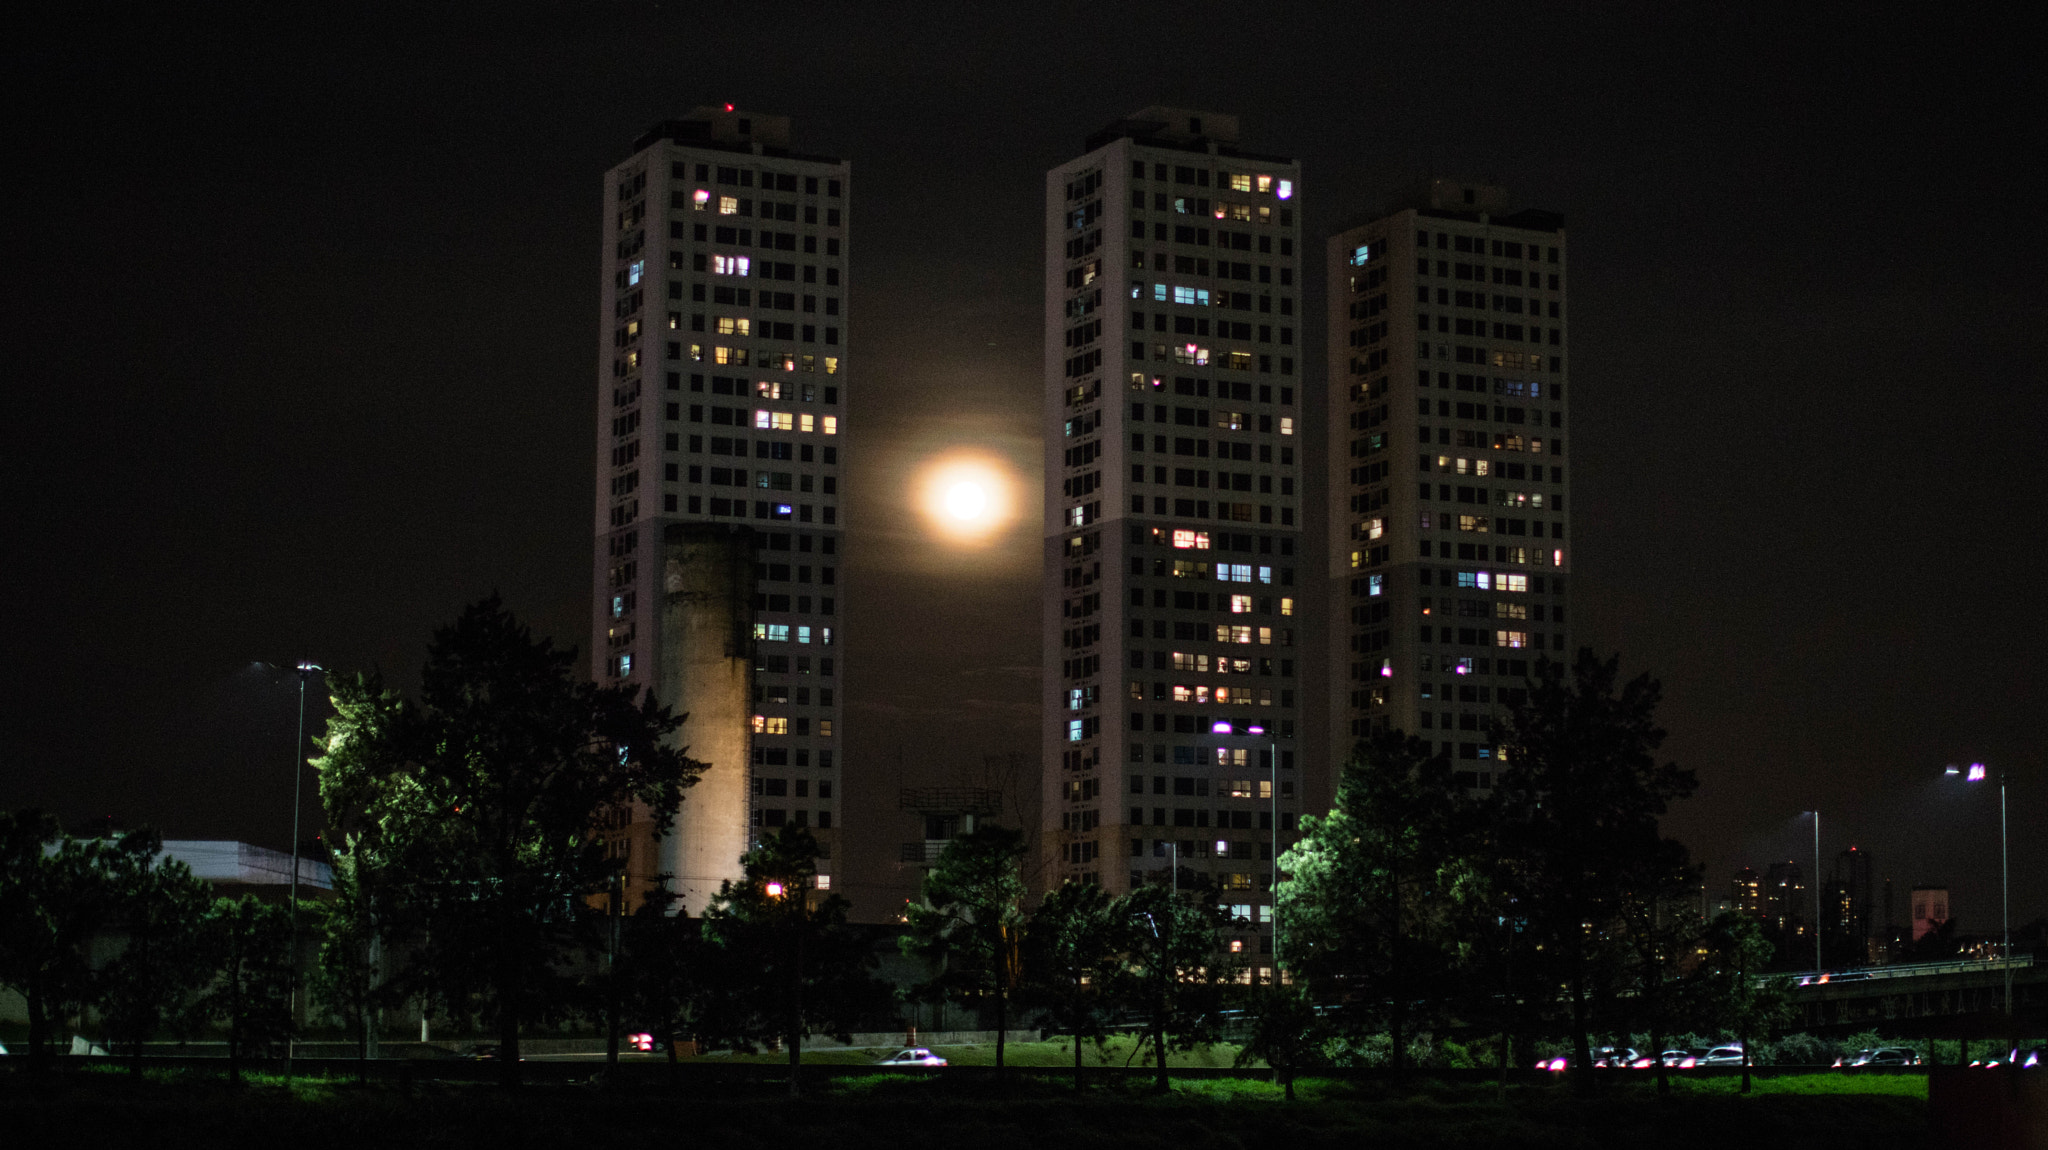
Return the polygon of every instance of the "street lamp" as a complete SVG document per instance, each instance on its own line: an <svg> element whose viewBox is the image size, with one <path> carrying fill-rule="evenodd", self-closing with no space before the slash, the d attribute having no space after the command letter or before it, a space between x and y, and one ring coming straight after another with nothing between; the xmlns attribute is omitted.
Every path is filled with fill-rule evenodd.
<svg viewBox="0 0 2048 1150"><path fill-rule="evenodd" d="M300 829L306 699L307 685L312 674L326 669L309 661L301 661L296 666L299 676L299 709L297 738L294 755L294 801L291 843L291 868L289 901L290 947L288 954L288 1007L290 1022L287 1033L286 1079L290 1081L292 1074L297 1016L297 979L299 960L297 913L300 863Z"/></svg>
<svg viewBox="0 0 2048 1150"><path fill-rule="evenodd" d="M1277 735L1270 736L1265 726L1254 723L1245 727L1243 733L1252 736L1267 736L1269 759L1269 909L1274 977L1275 984L1279 983L1281 964L1281 950L1279 929L1278 884L1279 832L1280 828ZM1218 721L1212 725L1212 734L1235 734L1234 725L1227 721Z"/></svg>
<svg viewBox="0 0 2048 1150"><path fill-rule="evenodd" d="M1820 812L1814 810L1806 812L1812 816L1814 824L1814 871L1811 879L1814 901L1814 944L1816 973L1824 970L1821 939L1822 926L1821 905L1821 877Z"/></svg>
<svg viewBox="0 0 2048 1150"><path fill-rule="evenodd" d="M1998 772L2001 832L2002 940L2002 957L2004 964L2004 998L2005 1012L2010 1019L2012 1012L2012 971L2010 937L2009 840L2007 832L2007 809L2005 772L2002 765ZM1984 762L1974 762L1965 768L1954 764L1946 765L1945 776L1959 776L1972 783L1985 781L1990 774Z"/></svg>

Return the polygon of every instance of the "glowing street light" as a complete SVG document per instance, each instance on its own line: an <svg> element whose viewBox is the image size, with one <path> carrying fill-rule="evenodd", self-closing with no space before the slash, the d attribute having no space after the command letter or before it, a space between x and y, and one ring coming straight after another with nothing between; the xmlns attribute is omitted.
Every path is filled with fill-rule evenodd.
<svg viewBox="0 0 2048 1150"><path fill-rule="evenodd" d="M2012 1012L2012 976L2010 932L2009 841L2007 830L2007 811L2005 773L2001 767L1998 777L2001 829L2002 949L2001 955L2004 962L2004 1001L2006 1014L2010 1019ZM1983 782L1990 776L1986 764L1976 761L1964 768L1954 764L1947 765L1943 774L1949 777L1961 776L1969 783Z"/></svg>
<svg viewBox="0 0 2048 1150"><path fill-rule="evenodd" d="M764 889L767 896L771 898L779 898L783 897L785 890L784 885L778 881L771 881L766 883Z"/></svg>
<svg viewBox="0 0 2048 1150"><path fill-rule="evenodd" d="M1276 984L1281 970L1280 919L1278 905L1278 871L1280 819L1278 805L1279 794L1277 736L1267 737L1269 760L1269 894L1273 965ZM1255 737L1269 736L1265 726L1255 723L1245 726L1240 733L1231 721L1220 720L1212 723L1212 733L1226 735L1241 733Z"/></svg>
<svg viewBox="0 0 2048 1150"><path fill-rule="evenodd" d="M297 739L294 756L294 799L291 844L291 870L289 904L290 942L288 974L288 1007L291 1024L287 1032L286 1078L288 1082L292 1075L297 1015L298 931L297 917L300 862L300 836L301 800L305 742L304 732L307 684L314 673L324 673L325 668L309 661L300 661L296 667L299 677L299 710Z"/></svg>

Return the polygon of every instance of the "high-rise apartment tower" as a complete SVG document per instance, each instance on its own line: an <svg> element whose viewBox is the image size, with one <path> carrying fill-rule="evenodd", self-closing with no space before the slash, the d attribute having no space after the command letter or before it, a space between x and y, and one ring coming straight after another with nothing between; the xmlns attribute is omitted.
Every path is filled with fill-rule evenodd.
<svg viewBox="0 0 2048 1150"><path fill-rule="evenodd" d="M615 829L639 885L668 873L688 912L698 914L751 839L791 824L812 827L829 852L835 840L845 767L839 696L846 678L839 643L843 452L848 441L848 163L791 151L788 118L739 111L727 104L656 126L606 176L595 515L593 670L599 682L643 684L688 719L679 738L709 769L687 795L673 834L655 843L649 826ZM820 886L830 885L833 860L820 863Z"/></svg>
<svg viewBox="0 0 2048 1150"><path fill-rule="evenodd" d="M1116 893L1144 881L1212 882L1240 920L1231 946L1248 957L1268 947L1272 849L1290 842L1304 789L1298 766L1305 620L1297 579L1302 550L1299 177L1296 161L1241 151L1236 116L1153 106L1094 134L1083 155L1049 172L1046 187L1045 725L1042 841L1052 880L1095 881Z"/></svg>
<svg viewBox="0 0 2048 1150"><path fill-rule="evenodd" d="M1436 179L1383 215L1333 236L1328 245L1328 480L1331 754L1341 764L1356 740L1374 730L1399 729L1426 739L1450 758L1466 786L1490 787L1499 764L1490 724L1522 696L1535 658L1568 658L1567 597L1570 567L1565 232L1559 215L1535 210L1510 211L1504 189Z"/></svg>

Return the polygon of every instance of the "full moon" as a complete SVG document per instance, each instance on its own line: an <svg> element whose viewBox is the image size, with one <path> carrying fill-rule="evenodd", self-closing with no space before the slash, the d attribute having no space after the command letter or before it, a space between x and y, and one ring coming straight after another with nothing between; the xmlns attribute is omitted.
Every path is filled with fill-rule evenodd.
<svg viewBox="0 0 2048 1150"><path fill-rule="evenodd" d="M1015 481L1008 464L998 456L969 448L955 450L921 464L915 502L938 538L958 547L981 548L1001 540L1016 515Z"/></svg>
<svg viewBox="0 0 2048 1150"><path fill-rule="evenodd" d="M973 520L981 517L988 510L989 498L983 486L973 482L961 481L951 484L945 494L944 503L947 513L959 520Z"/></svg>

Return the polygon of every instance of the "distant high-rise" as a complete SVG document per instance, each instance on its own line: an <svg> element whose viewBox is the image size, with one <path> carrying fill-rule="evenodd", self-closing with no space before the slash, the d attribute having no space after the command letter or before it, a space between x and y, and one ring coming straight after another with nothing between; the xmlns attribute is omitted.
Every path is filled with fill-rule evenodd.
<svg viewBox="0 0 2048 1150"><path fill-rule="evenodd" d="M1751 918L1762 919L1766 917L1765 911L1762 880L1754 868L1744 867L1738 870L1733 878L1731 890L1733 910L1737 913Z"/></svg>
<svg viewBox="0 0 2048 1150"><path fill-rule="evenodd" d="M1153 106L1089 137L1084 154L1048 172L1046 188L1045 401L1044 797L1041 836L1053 880L1095 881L1116 892L1179 867L1209 877L1240 922L1231 949L1269 951L1271 848L1290 842L1304 788L1297 765L1304 645L1316 632L1302 611L1301 399L1299 166L1290 159L1242 151L1234 116Z"/></svg>
<svg viewBox="0 0 2048 1150"><path fill-rule="evenodd" d="M1491 787L1499 760L1489 726L1522 696L1535 659L1568 657L1567 598L1571 555L1567 510L1566 238L1561 216L1543 210L1512 210L1502 188L1438 179L1370 221L1342 231L1328 242L1328 528L1330 756L1339 763L1368 732L1395 728L1425 738L1451 760L1465 786Z"/></svg>
<svg viewBox="0 0 2048 1150"><path fill-rule="evenodd" d="M1801 933L1813 917L1802 868L1795 860L1770 863L1765 871L1764 888L1764 919L1779 930L1789 933Z"/></svg>
<svg viewBox="0 0 2048 1150"><path fill-rule="evenodd" d="M1911 917L1910 939L1917 942L1929 934L1938 931L1952 916L1948 889L1944 887L1914 886L1910 895Z"/></svg>
<svg viewBox="0 0 2048 1150"><path fill-rule="evenodd" d="M1859 943L1872 937L1878 921L1878 912L1875 903L1877 894L1871 854L1852 845L1835 856L1830 877L1830 893L1836 909L1827 928Z"/></svg>
<svg viewBox="0 0 2048 1150"><path fill-rule="evenodd" d="M789 119L725 106L654 127L606 177L596 466L593 671L600 682L649 685L661 701L690 716L679 738L710 769L687 795L673 835L656 842L651 824L611 829L639 889L668 873L688 913L699 914L722 878L734 877L748 840L786 825L811 826L829 853L836 837L845 735L837 699L845 673L839 645L842 450L848 441L848 163L790 151ZM819 885L829 887L835 863L821 861Z"/></svg>

